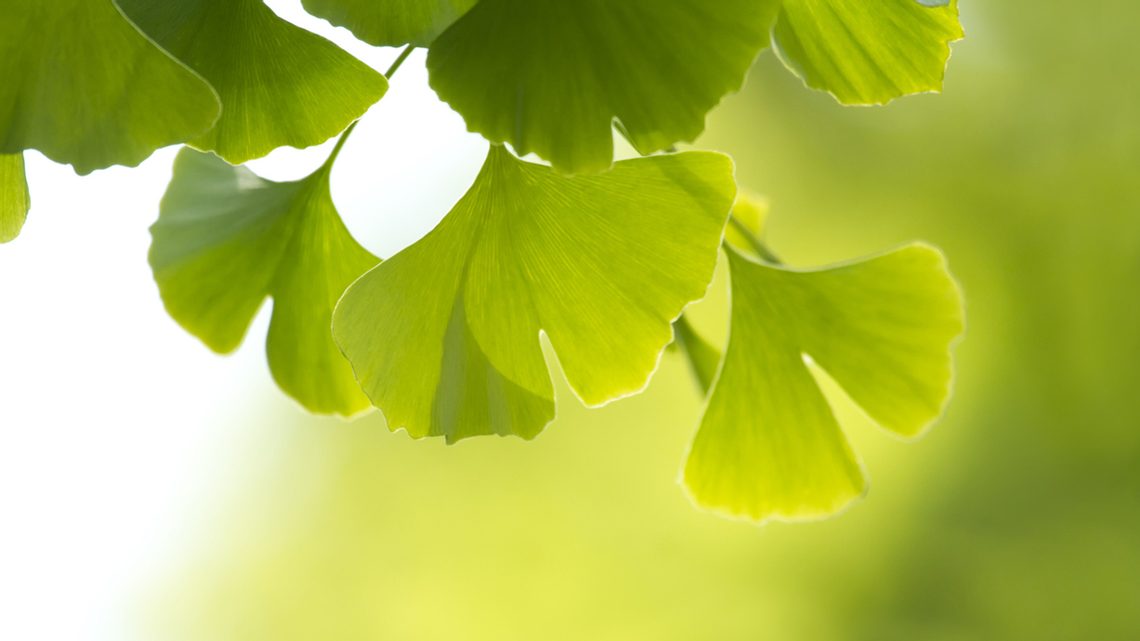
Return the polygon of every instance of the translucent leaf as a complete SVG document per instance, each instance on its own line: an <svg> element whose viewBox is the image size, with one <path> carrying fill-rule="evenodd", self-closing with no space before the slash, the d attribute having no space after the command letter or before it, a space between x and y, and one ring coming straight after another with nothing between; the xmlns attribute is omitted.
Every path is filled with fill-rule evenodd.
<svg viewBox="0 0 1140 641"><path fill-rule="evenodd" d="M544 166L520 161L503 148L494 146L475 184L438 227L420 241L360 278L345 294L334 315L334 334L370 398L384 413L392 430L404 427L414 437L443 435L450 441L486 433L534 438L554 416L552 383L539 341L540 332L547 334L571 386L587 404L596 405L642 390L672 336L670 324L688 303L703 296L713 273L724 224L735 193L731 160L720 154L697 152L624 161L598 176L565 177Z"/></svg>
<svg viewBox="0 0 1140 641"><path fill-rule="evenodd" d="M565 173L586 173L604 170L611 164L613 153L612 125L615 118L638 150L644 154L668 148L678 141L692 141L703 131L706 114L727 94L739 89L757 53L765 46L777 6L776 0L542 0L483 0L433 42L428 58L431 84L438 94L466 119L468 127L494 142L509 142L520 154L537 153Z"/></svg>
<svg viewBox="0 0 1140 641"><path fill-rule="evenodd" d="M7 0L3 6L0 31L0 153L19 153L26 149L38 149L54 161L72 164L80 175L115 164L136 166L158 148L188 140L209 129L219 114L219 101L207 83L151 42L126 20L111 0Z"/></svg>
<svg viewBox="0 0 1140 641"><path fill-rule="evenodd" d="M915 0L782 0L783 8L774 31L776 49L787 64L812 88L829 91L843 104L882 104L900 96L941 90L952 43L964 36L958 17L957 1L920 3Z"/></svg>
<svg viewBox="0 0 1140 641"><path fill-rule="evenodd" d="M397 46L408 44L426 47L444 30L473 6L477 0L303 0L304 7L310 13L324 18L334 25L349 28L357 38L370 44L380 46Z"/></svg>
<svg viewBox="0 0 1140 641"><path fill-rule="evenodd" d="M865 491L864 474L804 359L808 357L831 376L869 416L886 429L905 437L914 437L940 416L951 388L951 344L964 331L960 294L938 250L916 244L868 260L817 271L793 271L757 262L729 248L733 304L730 337L725 359L684 470L684 482L697 503L705 507L753 520L814 518L834 513Z"/></svg>
<svg viewBox="0 0 1140 641"><path fill-rule="evenodd" d="M323 142L343 130L385 94L388 83L383 76L327 40L280 19L260 0L117 0L127 15L149 36L211 83L222 99L223 113L213 128L189 143L198 149L213 151L235 165L266 155L278 146L306 147Z"/></svg>
<svg viewBox="0 0 1140 641"><path fill-rule="evenodd" d="M0 155L0 243L6 243L16 238L19 234L25 221L30 205L30 199L24 171L24 162L22 154Z"/></svg>
<svg viewBox="0 0 1140 641"><path fill-rule="evenodd" d="M273 297L274 305L267 343L268 361L275 380L287 393L313 412L350 415L369 407L346 362L331 339L331 316L335 303L349 284L379 261L350 237L333 205L329 191L329 162L304 180L285 183L268 182L242 167L233 167L214 156L184 149L176 160L173 179L162 202L160 218L153 228L150 262L166 308L175 320L217 352L227 353L237 348L265 297Z"/></svg>
<svg viewBox="0 0 1140 641"><path fill-rule="evenodd" d="M765 199L749 193L741 192L733 208L730 224L726 227L725 241L737 249L746 252L756 254L756 244L763 238L769 210L769 204Z"/></svg>

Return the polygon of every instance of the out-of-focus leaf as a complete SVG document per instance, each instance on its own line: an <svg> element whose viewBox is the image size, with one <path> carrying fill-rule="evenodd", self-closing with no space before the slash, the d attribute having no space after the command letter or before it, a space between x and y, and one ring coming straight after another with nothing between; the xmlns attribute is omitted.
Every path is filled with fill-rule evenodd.
<svg viewBox="0 0 1140 641"><path fill-rule="evenodd" d="M268 361L274 377L283 390L313 412L351 415L369 407L347 363L331 339L331 315L336 302L349 284L379 261L350 237L333 205L329 191L331 161L303 180L284 183L267 182L243 167L233 167L212 155L184 148L176 160L174 177L162 202L160 219L153 227L150 260L166 309L184 328L220 354L237 348L265 297L273 297L274 305L267 343Z"/></svg>
<svg viewBox="0 0 1140 641"><path fill-rule="evenodd" d="M0 155L0 243L9 242L18 236L26 219L30 204L30 199L25 175L23 154Z"/></svg>
<svg viewBox="0 0 1140 641"><path fill-rule="evenodd" d="M756 254L757 245L763 238L769 210L769 203L761 197L751 194L741 192L733 208L730 224L726 228L725 241L735 248L746 253Z"/></svg>
<svg viewBox="0 0 1140 641"><path fill-rule="evenodd" d="M533 151L565 173L586 173L604 170L612 164L614 119L642 154L665 149L679 141L692 141L703 131L706 114L727 94L739 89L757 53L766 45L778 5L772 0L549 0L483 0L433 42L428 58L431 84L438 94L466 119L468 127L494 142L509 142L522 156Z"/></svg>
<svg viewBox="0 0 1140 641"><path fill-rule="evenodd" d="M397 46L408 44L426 47L441 33L475 4L477 0L303 0L304 8L312 14L324 18L334 25L348 28L358 38L370 44L380 46Z"/></svg>
<svg viewBox="0 0 1140 641"><path fill-rule="evenodd" d="M720 351L701 336L684 315L674 323L675 343L685 356L689 364L701 392L707 394L713 383L722 358Z"/></svg>
<svg viewBox="0 0 1140 641"><path fill-rule="evenodd" d="M939 417L952 387L951 344L963 331L963 311L959 292L938 250L922 245L913 245L871 259L816 271L795 271L757 262L729 248L733 301L731 333L723 365L684 470L684 482L698 505L752 520L815 518L835 513L865 491L864 473L804 360L809 357L828 374L881 426L901 436L914 437Z"/></svg>
<svg viewBox="0 0 1140 641"><path fill-rule="evenodd" d="M136 166L158 148L190 139L209 129L219 114L218 98L206 82L154 44L126 20L111 0L8 0L0 13L0 153L12 154L35 148L57 162L72 164L80 175L115 164Z"/></svg>
<svg viewBox="0 0 1140 641"><path fill-rule="evenodd" d="M189 143L198 149L213 151L234 165L265 155L279 146L304 147L321 143L341 131L384 95L388 86L383 76L327 40L280 19L259 0L117 0L122 9L140 28L173 55L207 79L221 97L224 111L214 127Z"/></svg>
<svg viewBox="0 0 1140 641"><path fill-rule="evenodd" d="M843 104L883 104L903 95L941 90L952 43L964 36L958 17L957 0L951 2L921 3L911 0L782 0L783 7L774 31L776 49L787 64L812 88L829 91Z"/></svg>
<svg viewBox="0 0 1140 641"><path fill-rule="evenodd" d="M587 404L596 405L642 390L672 336L670 325L688 303L703 296L713 272L723 227L735 193L732 162L722 154L695 152L624 161L598 176L565 177L544 166L523 162L496 145L470 191L432 233L359 279L345 294L334 315L334 337L351 362L366 393L384 413L391 429L406 428L413 437L444 436L450 441L486 433L534 438L554 416L553 387L539 342L540 331L548 336L570 385Z"/></svg>

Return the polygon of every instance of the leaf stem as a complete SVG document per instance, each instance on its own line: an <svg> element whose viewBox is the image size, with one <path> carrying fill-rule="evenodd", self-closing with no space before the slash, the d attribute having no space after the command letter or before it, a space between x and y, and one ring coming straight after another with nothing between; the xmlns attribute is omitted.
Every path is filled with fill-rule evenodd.
<svg viewBox="0 0 1140 641"><path fill-rule="evenodd" d="M383 75L390 81L391 79L401 66L415 49L415 45L407 45L404 49Z"/></svg>
<svg viewBox="0 0 1140 641"><path fill-rule="evenodd" d="M777 265L784 264L777 255L743 223L734 215L730 215L729 222L747 241L750 248L761 258L765 261Z"/></svg>

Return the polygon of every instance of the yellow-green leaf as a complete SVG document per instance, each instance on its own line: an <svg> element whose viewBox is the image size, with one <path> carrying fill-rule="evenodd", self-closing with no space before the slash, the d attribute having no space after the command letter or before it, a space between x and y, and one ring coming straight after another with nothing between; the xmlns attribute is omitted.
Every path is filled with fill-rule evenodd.
<svg viewBox="0 0 1140 641"><path fill-rule="evenodd" d="M0 243L6 243L16 238L19 234L26 219L30 204L30 198L26 181L23 158L22 154L0 155Z"/></svg>
<svg viewBox="0 0 1140 641"><path fill-rule="evenodd" d="M864 473L804 359L808 358L829 374L876 423L901 436L914 437L940 416L950 393L952 374L951 345L964 329L960 294L938 250L922 245L912 245L871 259L814 271L796 271L758 262L729 248L733 305L730 337L724 362L684 470L684 482L697 504L749 520L818 518L836 512L865 491Z"/></svg>
<svg viewBox="0 0 1140 641"><path fill-rule="evenodd" d="M242 167L233 167L212 155L184 148L176 160L173 179L162 202L160 220L153 226L150 262L167 310L182 326L216 352L227 353L239 346L256 312L267 297L273 297L273 313L267 341L267 355L274 378L286 393L314 412L352 415L369 406L331 335L331 311L348 284L379 262L349 235L331 201L328 182L331 161L303 180L279 184L265 180Z"/></svg>
<svg viewBox="0 0 1140 641"><path fill-rule="evenodd" d="M213 151L233 164L240 164L283 146L302 148L318 144L339 133L386 93L387 79L334 44L277 17L261 0L117 0L127 15L155 41L210 82L221 98L224 111L214 127L189 143L196 148Z"/></svg>
<svg viewBox="0 0 1140 641"><path fill-rule="evenodd" d="M536 436L554 416L553 388L539 341L540 332L547 334L570 385L587 404L596 405L642 390L672 336L670 325L688 303L702 297L711 278L724 225L735 191L732 162L721 154L696 152L618 162L610 172L594 176L565 177L544 166L520 161L502 147L493 147L476 183L439 226L426 237L362 277L346 293L334 315L334 334L369 397L384 413L391 429L406 428L413 437L444 436L450 441L483 434Z"/></svg>
<svg viewBox="0 0 1140 641"><path fill-rule="evenodd" d="M886 103L901 96L941 90L950 51L950 43L963 37L956 0L950 2L922 3L911 0L783 0L783 7L774 31L775 47L787 65L803 78L808 86L832 93L841 103L862 105Z"/></svg>

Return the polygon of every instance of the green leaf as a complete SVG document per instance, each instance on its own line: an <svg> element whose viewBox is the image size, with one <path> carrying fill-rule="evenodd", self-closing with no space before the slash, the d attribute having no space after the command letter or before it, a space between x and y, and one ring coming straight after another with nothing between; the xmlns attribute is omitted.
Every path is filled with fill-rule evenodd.
<svg viewBox="0 0 1140 641"><path fill-rule="evenodd" d="M343 130L385 94L388 84L383 76L327 40L280 19L260 0L117 0L127 15L146 33L167 50L209 81L221 98L224 111L214 127L189 143L199 149L212 151L233 164L240 164L283 146L303 148L323 142Z"/></svg>
<svg viewBox="0 0 1140 641"><path fill-rule="evenodd" d="M940 416L950 393L952 374L951 345L964 329L960 294L938 250L922 245L912 245L871 259L816 271L795 271L759 263L729 248L733 301L731 333L724 362L684 470L684 482L696 502L705 507L752 520L815 518L835 513L866 490L862 470L804 359L808 357L828 374L881 426L904 437L914 437Z"/></svg>
<svg viewBox="0 0 1140 641"><path fill-rule="evenodd" d="M23 154L0 155L0 243L6 243L16 238L19 234L26 219L30 204L30 198L25 176Z"/></svg>
<svg viewBox="0 0 1140 641"><path fill-rule="evenodd" d="M275 300L267 344L267 354L272 375L283 390L313 412L351 415L369 407L346 362L331 339L331 315L336 302L350 282L379 262L349 235L331 201L328 182L332 159L310 176L297 182L277 183L264 180L242 167L232 167L214 156L184 149L176 160L173 179L162 202L159 220L153 227L150 260L166 309L177 322L215 351L225 354L237 348L265 297Z"/></svg>
<svg viewBox="0 0 1140 641"><path fill-rule="evenodd" d="M703 296L713 273L723 228L735 191L732 162L721 154L696 152L624 161L598 176L566 177L545 166L522 162L501 147L493 147L476 183L438 227L420 241L360 278L345 294L334 315L333 333L370 398L384 413L392 430L404 427L413 437L445 436L449 442L486 433L534 438L554 416L552 383L539 341L540 331L548 336L570 385L587 404L596 405L642 390L671 338L670 324L688 303Z"/></svg>
<svg viewBox="0 0 1140 641"><path fill-rule="evenodd" d="M678 141L692 141L703 131L706 114L727 94L739 89L757 53L765 46L777 6L776 0L547 0L483 0L432 43L428 58L431 85L443 100L464 116L470 129L497 143L509 142L521 156L534 152L567 174L598 172L610 166L613 155L612 125L615 119L637 149L644 154L666 149Z"/></svg>
<svg viewBox="0 0 1140 641"><path fill-rule="evenodd" d="M915 93L941 91L951 44L965 35L958 20L957 1L921 4L913 0L783 0L783 8L773 33L776 49L787 65L801 77L809 87L830 92L843 104L884 104L896 98Z"/></svg>
<svg viewBox="0 0 1140 641"><path fill-rule="evenodd" d="M398 46L409 44L424 47L429 46L436 37L471 8L478 0L303 0L304 7L311 14L322 17L334 25L348 28L359 39L376 46Z"/></svg>
<svg viewBox="0 0 1140 641"><path fill-rule="evenodd" d="M80 175L115 164L136 166L158 148L187 140L209 129L219 114L218 97L202 79L156 46L123 17L111 0L14 0L4 3L0 31L0 153L12 154L35 148L57 162L72 164Z"/></svg>

